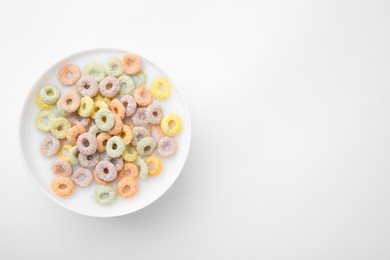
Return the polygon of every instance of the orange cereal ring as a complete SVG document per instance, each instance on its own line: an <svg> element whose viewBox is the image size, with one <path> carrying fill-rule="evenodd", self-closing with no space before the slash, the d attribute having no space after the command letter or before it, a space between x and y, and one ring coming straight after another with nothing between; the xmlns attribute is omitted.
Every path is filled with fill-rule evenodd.
<svg viewBox="0 0 390 260"><path fill-rule="evenodd" d="M81 125L75 125L69 129L66 137L68 141L71 145L75 145L77 144L77 140L79 136L80 135L87 132L85 128Z"/></svg>
<svg viewBox="0 0 390 260"><path fill-rule="evenodd" d="M106 150L106 146L107 142L111 137L111 135L107 133L102 133L98 135L96 139L97 141L97 150L100 152L105 152Z"/></svg>
<svg viewBox="0 0 390 260"><path fill-rule="evenodd" d="M118 172L118 178L121 178L126 176L130 176L137 177L139 173L139 171L137 165L133 163L125 163L121 171Z"/></svg>
<svg viewBox="0 0 390 260"><path fill-rule="evenodd" d="M148 166L148 174L151 176L155 176L159 174L162 170L162 163L161 159L156 156L151 155L153 156L148 157L145 161Z"/></svg>
<svg viewBox="0 0 390 260"><path fill-rule="evenodd" d="M151 104L153 100L151 93L148 88L143 87L139 87L141 88L137 88L134 92L134 96L135 100L139 106L147 106Z"/></svg>
<svg viewBox="0 0 390 260"><path fill-rule="evenodd" d="M130 144L132 140L132 131L130 126L123 124L122 131L122 132L118 135L122 138L126 145Z"/></svg>
<svg viewBox="0 0 390 260"><path fill-rule="evenodd" d="M118 134L122 131L123 123L121 119L117 114L113 114L114 116L114 126L107 132L111 135L115 135Z"/></svg>
<svg viewBox="0 0 390 260"><path fill-rule="evenodd" d="M75 188L74 182L68 177L62 176L58 176L60 177L55 178L52 183L51 186L53 192L60 196L68 196L70 195L74 192Z"/></svg>
<svg viewBox="0 0 390 260"><path fill-rule="evenodd" d="M130 53L126 53L122 59L121 63L121 67L124 72L130 75L134 75L138 73L141 69L141 60L139 56L135 54Z"/></svg>
<svg viewBox="0 0 390 260"><path fill-rule="evenodd" d="M118 181L117 188L117 193L121 196L125 198L130 198L134 196L138 191L138 187L139 188L137 179L131 176L127 176L122 178Z"/></svg>
<svg viewBox="0 0 390 260"><path fill-rule="evenodd" d="M125 116L125 108L122 102L117 99L113 99L110 103L109 105L109 109L115 114L117 114L122 120Z"/></svg>
<svg viewBox="0 0 390 260"><path fill-rule="evenodd" d="M158 133L157 131L158 135L158 138L155 139L159 139L163 137L163 133L161 128L160 125L151 125L150 128L150 136L155 137L153 136L154 130L155 129L157 129Z"/></svg>
<svg viewBox="0 0 390 260"><path fill-rule="evenodd" d="M72 86L76 84L79 79L80 79L81 75L80 69L76 66L72 64L67 64L59 71L58 75L58 79L60 82L62 84L66 86Z"/></svg>

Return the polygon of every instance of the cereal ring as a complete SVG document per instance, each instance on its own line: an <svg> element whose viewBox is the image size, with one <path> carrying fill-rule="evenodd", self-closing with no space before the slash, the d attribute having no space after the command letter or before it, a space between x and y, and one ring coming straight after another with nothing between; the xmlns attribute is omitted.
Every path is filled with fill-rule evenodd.
<svg viewBox="0 0 390 260"><path fill-rule="evenodd" d="M69 154L70 154L70 150L72 147L71 145L67 144L63 145L59 150L58 153L58 157L62 160L66 161L70 161Z"/></svg>
<svg viewBox="0 0 390 260"><path fill-rule="evenodd" d="M102 133L98 135L96 139L97 139L97 142L98 148L97 148L99 152L105 152L106 150L106 146L107 142L111 137L111 135L107 133Z"/></svg>
<svg viewBox="0 0 390 260"><path fill-rule="evenodd" d="M124 55L124 56L121 63L122 70L126 73L130 75L134 75L138 73L140 71L141 67L141 61L140 57L136 55L131 53L128 53Z"/></svg>
<svg viewBox="0 0 390 260"><path fill-rule="evenodd" d="M123 163L123 158L119 157L117 158L113 158L109 157L106 153L103 157L103 161L104 160L111 162L115 167L117 171L121 171L123 167L124 161Z"/></svg>
<svg viewBox="0 0 390 260"><path fill-rule="evenodd" d="M87 75L80 78L77 83L77 88L81 96L87 96L92 97L96 96L99 90L98 84L96 80L91 76Z"/></svg>
<svg viewBox="0 0 390 260"><path fill-rule="evenodd" d="M138 142L142 139L146 137L150 137L150 134L148 130L144 127L140 126L137 126L132 129L132 134L133 138L131 144L134 146L136 146Z"/></svg>
<svg viewBox="0 0 390 260"><path fill-rule="evenodd" d="M136 161L136 164L139 168L139 177L142 181L143 180L147 179L148 175L148 166L144 160L140 158L139 157Z"/></svg>
<svg viewBox="0 0 390 260"><path fill-rule="evenodd" d="M155 138L148 137L146 137L137 143L136 149L138 154L143 155L148 155L152 154L156 147L156 143L154 139Z"/></svg>
<svg viewBox="0 0 390 260"><path fill-rule="evenodd" d="M115 122L114 121L115 118L112 112L107 109L101 109L96 113L95 122L99 129L103 131L107 131L111 130L114 125Z"/></svg>
<svg viewBox="0 0 390 260"><path fill-rule="evenodd" d="M104 97L99 93L98 95L94 97L94 101L96 102L97 101L103 101L107 104L109 104L111 102L112 98L110 97Z"/></svg>
<svg viewBox="0 0 390 260"><path fill-rule="evenodd" d="M91 116L91 115L94 111L95 105L94 107L94 102L92 98L88 96L84 96L80 101L80 106L78 112L79 115L83 117L87 117Z"/></svg>
<svg viewBox="0 0 390 260"><path fill-rule="evenodd" d="M103 206L106 206L111 204L115 201L116 197L116 193L114 188L108 185L101 185L96 188L94 193L95 195L95 199L97 203Z"/></svg>
<svg viewBox="0 0 390 260"><path fill-rule="evenodd" d="M78 160L80 164L80 165L86 168L90 168L96 166L99 161L99 154L97 153L95 153L91 155L85 155L81 153L80 152L78 156Z"/></svg>
<svg viewBox="0 0 390 260"><path fill-rule="evenodd" d="M103 160L103 161L98 162L98 163L95 168L95 170L97 177L101 180L108 182L115 180L117 177L117 172L115 167L111 162Z"/></svg>
<svg viewBox="0 0 390 260"><path fill-rule="evenodd" d="M135 85L131 77L125 75L118 77L119 81L120 89L120 94L121 96L130 94L134 91L135 87Z"/></svg>
<svg viewBox="0 0 390 260"><path fill-rule="evenodd" d="M90 127L88 131L88 133L89 133L94 136L97 137L98 137L98 134L99 136L102 132L97 125L94 125Z"/></svg>
<svg viewBox="0 0 390 260"><path fill-rule="evenodd" d="M75 125L69 129L66 137L68 141L71 145L75 145L77 144L77 140L80 134L86 133L86 129L83 126L79 125Z"/></svg>
<svg viewBox="0 0 390 260"><path fill-rule="evenodd" d="M71 164L76 165L74 164L78 164L78 158L79 152L76 144L74 147L73 145L73 147L69 149L69 154L68 156Z"/></svg>
<svg viewBox="0 0 390 260"><path fill-rule="evenodd" d="M89 133L84 133L80 135L77 140L77 145L79 152L85 155L91 155L95 153L97 149L97 144L96 137L92 135Z"/></svg>
<svg viewBox="0 0 390 260"><path fill-rule="evenodd" d="M168 99L172 92L170 84L168 80L162 77L159 77L154 79L151 85L150 90L155 98L159 100L163 100Z"/></svg>
<svg viewBox="0 0 390 260"><path fill-rule="evenodd" d="M169 157L176 153L176 142L173 138L167 137L162 137L158 142L158 154L162 157Z"/></svg>
<svg viewBox="0 0 390 260"><path fill-rule="evenodd" d="M44 87L40 89L39 93L39 97L42 102L46 104L51 105L55 104L59 99L61 94L59 90L56 86L52 84L47 84L49 85L45 85Z"/></svg>
<svg viewBox="0 0 390 260"><path fill-rule="evenodd" d="M127 117L131 116L135 113L137 106L137 104L133 96L127 95L123 96L122 96L120 100L124 106L125 108L125 116Z"/></svg>
<svg viewBox="0 0 390 260"><path fill-rule="evenodd" d="M67 64L63 67L62 67L57 76L60 83L64 85L65 86L71 86L75 85L80 78L81 75L80 70L78 67L72 64Z"/></svg>
<svg viewBox="0 0 390 260"><path fill-rule="evenodd" d="M54 110L55 111L55 115L58 117L67 117L71 115L72 114L65 111L59 106L59 102L57 102Z"/></svg>
<svg viewBox="0 0 390 260"><path fill-rule="evenodd" d="M96 113L101 109L108 109L108 107L107 103L102 100L97 100L96 102L95 100L94 106L94 110L92 114L91 113L91 118L94 119L96 118Z"/></svg>
<svg viewBox="0 0 390 260"><path fill-rule="evenodd" d="M72 173L72 169L71 165L68 161L60 159L57 159L53 164L52 169L53 173L57 174L55 175L66 176L70 176Z"/></svg>
<svg viewBox="0 0 390 260"><path fill-rule="evenodd" d="M159 174L162 170L162 166L163 167L161 159L157 157L152 155L153 156L148 157L145 162L148 166L149 171L148 172L149 175L151 176L155 176Z"/></svg>
<svg viewBox="0 0 390 260"><path fill-rule="evenodd" d="M135 126L146 126L149 122L146 116L146 108L142 107L138 107L134 115L132 116L132 120Z"/></svg>
<svg viewBox="0 0 390 260"><path fill-rule="evenodd" d="M137 179L131 176L127 176L120 179L117 185L117 190L118 194L124 198L130 198L134 196L138 191L139 187L138 188L138 183Z"/></svg>
<svg viewBox="0 0 390 260"><path fill-rule="evenodd" d="M118 58L112 58L106 63L105 67L105 71L106 75L112 76L119 77L123 72L121 68L121 60Z"/></svg>
<svg viewBox="0 0 390 260"><path fill-rule="evenodd" d="M106 151L109 157L116 158L121 156L125 150L125 144L121 137L116 136L112 136L108 141L106 147Z"/></svg>
<svg viewBox="0 0 390 260"><path fill-rule="evenodd" d="M132 140L132 132L131 127L127 125L123 125L122 132L118 135L122 138L126 145L130 144Z"/></svg>
<svg viewBox="0 0 390 260"><path fill-rule="evenodd" d="M123 123L120 117L116 114L114 114L114 125L110 131L108 131L109 134L114 135L118 134L122 131Z"/></svg>
<svg viewBox="0 0 390 260"><path fill-rule="evenodd" d="M121 178L126 176L130 176L137 177L139 173L138 168L134 163L125 163L121 171L118 172L118 178Z"/></svg>
<svg viewBox="0 0 390 260"><path fill-rule="evenodd" d="M86 187L90 184L91 184L93 180L93 176L90 170L85 168L79 167L81 168L76 169L73 174L72 176L72 180L79 186L82 187Z"/></svg>
<svg viewBox="0 0 390 260"><path fill-rule="evenodd" d="M150 128L150 136L153 137L158 140L159 139L163 137L163 135L160 125L151 125ZM155 136L154 137L154 133L153 130L155 129L157 129L157 134L159 135Z"/></svg>
<svg viewBox="0 0 390 260"><path fill-rule="evenodd" d="M62 94L61 97L58 102L59 107L64 111L68 113L72 113L76 111L79 108L80 104L80 99L79 95L75 92L73 91L69 91L69 92Z"/></svg>
<svg viewBox="0 0 390 260"><path fill-rule="evenodd" d="M156 125L160 124L160 123L162 119L162 112L161 107L155 104L150 104L146 109L145 114L147 118L150 123L151 124Z"/></svg>
<svg viewBox="0 0 390 260"><path fill-rule="evenodd" d="M122 158L127 162L132 162L136 160L138 156L138 154L136 150L135 150L133 146L129 145L128 145L122 155Z"/></svg>
<svg viewBox="0 0 390 260"><path fill-rule="evenodd" d="M35 124L38 129L45 132L49 132L50 130L51 123L56 119L54 114L49 111L43 110L44 111L40 111L36 119L35 120Z"/></svg>
<svg viewBox="0 0 390 260"><path fill-rule="evenodd" d="M88 75L93 77L97 82L100 82L105 77L105 73L104 69L101 65L97 64L88 64L84 69L84 75Z"/></svg>
<svg viewBox="0 0 390 260"><path fill-rule="evenodd" d="M53 136L57 138L58 139L65 139L67 135L67 133L71 126L68 120L62 117L61 117L54 119L50 124L50 130Z"/></svg>
<svg viewBox="0 0 390 260"><path fill-rule="evenodd" d="M55 156L53 155L57 154L60 148L60 141L51 135L49 135L42 141L41 146L41 150L44 155L48 157Z"/></svg>
<svg viewBox="0 0 390 260"><path fill-rule="evenodd" d="M142 87L138 87L134 92L134 96L135 100L139 106L147 106L151 104L153 100L151 93L148 88Z"/></svg>
<svg viewBox="0 0 390 260"><path fill-rule="evenodd" d="M109 76L105 78L99 83L99 88L100 92L103 97L110 97L112 98L116 96L119 92L120 88L119 84L119 80L115 77L113 76Z"/></svg>
<svg viewBox="0 0 390 260"><path fill-rule="evenodd" d="M176 115L172 114L167 114L162 120L161 124L161 128L164 134L171 137L178 135L181 132L182 128L182 123L180 118Z"/></svg>
<svg viewBox="0 0 390 260"><path fill-rule="evenodd" d="M125 108L122 102L117 99L113 99L110 103L109 105L109 109L115 114L117 114L122 120L125 116Z"/></svg>
<svg viewBox="0 0 390 260"><path fill-rule="evenodd" d="M54 193L60 196L67 196L71 195L74 191L75 190L75 186L73 182L69 177L64 176L60 176L53 180L51 187Z"/></svg>
<svg viewBox="0 0 390 260"><path fill-rule="evenodd" d="M132 79L133 81L136 85L136 87L140 87L145 86L146 82L147 82L147 78L145 74L141 71L136 74L137 75L132 76Z"/></svg>
<svg viewBox="0 0 390 260"><path fill-rule="evenodd" d="M84 127L85 128L90 124L91 120L91 118L86 118L82 117L78 114L76 114L69 117L69 120L72 125L79 125Z"/></svg>
<svg viewBox="0 0 390 260"><path fill-rule="evenodd" d="M43 103L39 96L37 96L36 101L37 106L41 109L44 110L51 110L53 107L53 105L50 105Z"/></svg>

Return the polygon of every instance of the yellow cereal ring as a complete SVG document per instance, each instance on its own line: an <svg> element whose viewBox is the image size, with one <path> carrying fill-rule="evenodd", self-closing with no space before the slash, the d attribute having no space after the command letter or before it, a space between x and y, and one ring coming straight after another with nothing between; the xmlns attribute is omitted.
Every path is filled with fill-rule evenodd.
<svg viewBox="0 0 390 260"><path fill-rule="evenodd" d="M70 122L66 119L62 117L61 117L54 119L50 124L50 130L53 136L57 138L58 139L65 139L67 135L67 133L71 126Z"/></svg>
<svg viewBox="0 0 390 260"><path fill-rule="evenodd" d="M39 96L37 96L36 101L36 103L39 108L43 110L51 110L53 107L53 105L49 105L42 102Z"/></svg>
<svg viewBox="0 0 390 260"><path fill-rule="evenodd" d="M60 196L68 196L72 194L74 192L75 188L74 182L68 177L62 176L60 176L53 180L53 181L51 185L53 192Z"/></svg>
<svg viewBox="0 0 390 260"><path fill-rule="evenodd" d="M84 96L80 101L80 106L78 110L78 114L83 117L87 117L91 116L94 111L95 106L92 98L88 96Z"/></svg>
<svg viewBox="0 0 390 260"><path fill-rule="evenodd" d="M35 124L38 129L44 132L49 132L51 129L51 123L56 120L55 115L49 111L45 110L41 110L43 111L40 111L36 119L35 120Z"/></svg>
<svg viewBox="0 0 390 260"><path fill-rule="evenodd" d="M182 123L180 118L176 115L172 114L168 114L162 119L161 126L162 132L166 135L172 137L177 135L181 132L182 128Z"/></svg>
<svg viewBox="0 0 390 260"><path fill-rule="evenodd" d="M148 166L148 174L151 176L155 176L159 174L162 170L162 166L163 167L161 159L156 156L155 156L151 155L153 156L148 157L145 161Z"/></svg>
<svg viewBox="0 0 390 260"><path fill-rule="evenodd" d="M127 162L133 162L137 159L138 155L137 151L136 150L133 146L129 145L128 145L122 155L122 158Z"/></svg>
<svg viewBox="0 0 390 260"><path fill-rule="evenodd" d="M62 160L70 162L70 155L69 157L71 150L72 146L70 144L67 144L63 145L60 149L58 153L58 157ZM67 153L65 156L64 152L66 149Z"/></svg>
<svg viewBox="0 0 390 260"><path fill-rule="evenodd" d="M159 78L155 78L152 83L150 89L154 97L159 100L163 100L168 99L172 92L170 84L168 80L162 77L157 77Z"/></svg>
<svg viewBox="0 0 390 260"><path fill-rule="evenodd" d="M122 132L118 135L122 138L126 145L130 144L132 140L132 131L130 126L123 124Z"/></svg>
<svg viewBox="0 0 390 260"><path fill-rule="evenodd" d="M110 103L112 99L108 97L102 97L100 93L98 95L94 97L94 101L96 102L97 101L103 101L108 104Z"/></svg>
<svg viewBox="0 0 390 260"><path fill-rule="evenodd" d="M91 113L91 118L95 120L96 114L100 109L108 109L108 104L102 100L97 100L96 102L95 100L94 106L94 110L92 114Z"/></svg>

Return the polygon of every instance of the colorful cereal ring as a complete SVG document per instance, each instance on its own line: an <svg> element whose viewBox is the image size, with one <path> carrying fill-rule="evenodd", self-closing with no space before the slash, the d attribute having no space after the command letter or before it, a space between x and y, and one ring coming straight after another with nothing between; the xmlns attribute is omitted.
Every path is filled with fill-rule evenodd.
<svg viewBox="0 0 390 260"><path fill-rule="evenodd" d="M40 111L36 119L35 120L35 124L38 129L45 132L49 132L51 123L56 119L54 114L52 112L45 110L41 111Z"/></svg>
<svg viewBox="0 0 390 260"><path fill-rule="evenodd" d="M121 60L118 58L112 58L106 63L105 68L105 73L110 76L112 76L119 77L123 72L121 68Z"/></svg>
<svg viewBox="0 0 390 260"><path fill-rule="evenodd" d="M162 111L161 107L155 104L152 104L148 106L145 111L145 114L148 120L152 125L159 125L162 119Z"/></svg>
<svg viewBox="0 0 390 260"><path fill-rule="evenodd" d="M149 171L148 172L149 175L151 176L155 176L159 174L162 170L163 167L161 159L156 156L153 156L153 155L149 157L145 161L148 166Z"/></svg>
<svg viewBox="0 0 390 260"><path fill-rule="evenodd" d="M170 84L168 80L162 77L159 77L154 79L151 85L150 90L155 98L159 100L163 100L168 99L172 92Z"/></svg>
<svg viewBox="0 0 390 260"><path fill-rule="evenodd" d="M52 169L53 173L57 174L55 175L66 176L70 176L72 173L72 169L71 165L68 161L60 159L57 159L53 164Z"/></svg>
<svg viewBox="0 0 390 260"><path fill-rule="evenodd" d="M131 117L133 122L135 126L145 126L149 124L149 122L146 116L146 108L144 107L138 107L134 115Z"/></svg>
<svg viewBox="0 0 390 260"><path fill-rule="evenodd" d="M75 165L79 163L78 160L79 151L78 150L77 145L73 146L70 150L69 148L69 159L71 164Z"/></svg>
<svg viewBox="0 0 390 260"><path fill-rule="evenodd" d="M63 67L62 67L57 76L57 77L61 84L62 84L65 86L71 86L75 85L80 78L81 75L80 70L78 67L72 64L67 64Z"/></svg>
<svg viewBox="0 0 390 260"><path fill-rule="evenodd" d="M97 82L99 82L104 79L105 75L105 73L104 69L101 65L97 64L88 64L84 69L84 75L88 75L93 77Z"/></svg>
<svg viewBox="0 0 390 260"><path fill-rule="evenodd" d="M155 138L148 137L146 137L137 143L136 149L138 154L143 155L148 155L152 154L156 147L156 143L154 139Z"/></svg>
<svg viewBox="0 0 390 260"><path fill-rule="evenodd" d="M124 75L117 78L119 79L120 91L120 95L122 96L131 94L134 90L135 89L135 85L131 77Z"/></svg>
<svg viewBox="0 0 390 260"><path fill-rule="evenodd" d="M83 117L87 117L91 116L94 111L95 106L92 98L88 96L84 96L80 101L80 106L78 110L78 114Z"/></svg>
<svg viewBox="0 0 390 260"><path fill-rule="evenodd" d="M147 78L145 74L141 71L136 74L132 76L132 79L133 81L136 85L136 87L140 87L145 86L146 82L147 82Z"/></svg>
<svg viewBox="0 0 390 260"><path fill-rule="evenodd" d="M96 113L95 122L99 129L103 131L107 131L111 130L114 125L115 121L114 120L115 118L112 112L107 109L101 109Z"/></svg>
<svg viewBox="0 0 390 260"><path fill-rule="evenodd" d="M122 155L122 158L127 162L133 162L137 159L138 155L138 154L136 150L133 146L129 145L128 145Z"/></svg>
<svg viewBox="0 0 390 260"><path fill-rule="evenodd" d="M39 97L42 102L46 104L51 105L55 104L59 99L61 94L59 90L55 85L52 84L48 84L41 88L39 92Z"/></svg>
<svg viewBox="0 0 390 260"><path fill-rule="evenodd" d="M148 166L144 160L140 158L139 157L136 161L136 164L139 168L139 177L142 181L143 180L147 179L148 175Z"/></svg>
<svg viewBox="0 0 390 260"><path fill-rule="evenodd" d="M112 76L107 76L109 77L105 77L99 84L99 90L102 96L105 97L113 98L114 97L118 94L120 90L119 81L116 77Z"/></svg>
<svg viewBox="0 0 390 260"><path fill-rule="evenodd" d="M123 167L124 163L123 160L124 159L120 157L116 158L112 158L106 154L104 155L102 160L105 160L111 162L115 167L117 171L121 171Z"/></svg>
<svg viewBox="0 0 390 260"><path fill-rule="evenodd" d="M39 96L37 96L36 101L37 106L41 109L44 110L51 110L53 107L53 105L46 104L42 102Z"/></svg>
<svg viewBox="0 0 390 260"><path fill-rule="evenodd" d="M137 179L132 176L128 176L121 178L118 182L117 186L117 190L118 194L124 198L130 198L134 196L138 191L139 188Z"/></svg>
<svg viewBox="0 0 390 260"><path fill-rule="evenodd" d="M98 148L97 148L99 152L105 152L106 150L106 146L108 141L112 136L109 134L104 132L102 133L101 133L96 137L97 141Z"/></svg>
<svg viewBox="0 0 390 260"><path fill-rule="evenodd" d="M95 136L89 133L84 133L80 135L79 136L77 140L77 145L79 152L85 155L91 155L95 153L97 149L97 141Z"/></svg>
<svg viewBox="0 0 390 260"><path fill-rule="evenodd" d="M121 67L124 72L130 75L134 75L138 73L141 69L141 60L139 56L135 54L130 53L126 53L122 59L121 63Z"/></svg>
<svg viewBox="0 0 390 260"><path fill-rule="evenodd" d="M153 100L151 93L148 88L142 87L138 87L134 92L134 97L138 105L141 106L145 107L151 104Z"/></svg>
<svg viewBox="0 0 390 260"><path fill-rule="evenodd" d="M112 136L108 141L106 147L106 151L109 156L113 158L116 158L121 156L125 150L126 149L124 141L120 137L116 136Z"/></svg>
<svg viewBox="0 0 390 260"><path fill-rule="evenodd" d="M53 180L51 187L54 193L60 196L68 196L72 194L74 192L75 188L74 182L68 177L64 176L60 176Z"/></svg>
<svg viewBox="0 0 390 260"><path fill-rule="evenodd" d="M88 75L86 76L81 77L77 83L77 88L80 94L83 96L95 97L97 94L99 90L97 81L91 76Z"/></svg>
<svg viewBox="0 0 390 260"><path fill-rule="evenodd" d="M82 187L86 187L91 184L93 180L93 176L92 172L88 169L80 167L81 168L76 169L73 174L72 176L72 180L79 186ZM82 178L80 178L80 176L85 176Z"/></svg>
<svg viewBox="0 0 390 260"><path fill-rule="evenodd" d="M117 114L122 120L125 116L125 114L126 110L122 102L117 99L114 99L110 102L109 107L110 111L111 111L115 114Z"/></svg>
<svg viewBox="0 0 390 260"><path fill-rule="evenodd" d="M69 155L70 153L70 149L72 149L72 146L69 144L64 144L58 152L58 158L60 158L62 160L69 162L70 160ZM66 150L66 155L65 153Z"/></svg>
<svg viewBox="0 0 390 260"><path fill-rule="evenodd" d="M53 155L57 154L60 148L60 141L51 135L49 135L42 141L41 146L41 150L44 155L48 157L55 156Z"/></svg>
<svg viewBox="0 0 390 260"><path fill-rule="evenodd" d="M131 116L135 113L137 108L137 104L133 96L127 95L123 96L122 96L120 100L124 106L125 108L125 116L127 117Z"/></svg>
<svg viewBox="0 0 390 260"><path fill-rule="evenodd" d="M158 154L162 157L169 157L175 154L176 150L176 142L173 138L169 137L162 137L158 142Z"/></svg>
<svg viewBox="0 0 390 260"><path fill-rule="evenodd" d="M103 181L108 182L115 180L117 177L117 172L115 167L111 162L103 160L103 161L98 162L98 163L95 168L95 172L98 178Z"/></svg>
<svg viewBox="0 0 390 260"><path fill-rule="evenodd" d="M181 132L182 128L182 123L180 119L177 115L171 114L169 114L163 117L161 124L161 128L164 134L171 137L178 135Z"/></svg>
<svg viewBox="0 0 390 260"><path fill-rule="evenodd" d="M106 185L101 185L96 188L94 193L95 195L95 199L97 203L103 206L106 206L111 204L115 201L116 197L116 193L114 188L112 186Z"/></svg>
<svg viewBox="0 0 390 260"><path fill-rule="evenodd" d="M85 128L86 127L84 127L80 125L75 125L69 129L66 137L68 141L71 145L75 145L77 144L77 140L79 136L80 135L87 132Z"/></svg>
<svg viewBox="0 0 390 260"><path fill-rule="evenodd" d="M123 123L121 119L117 114L113 114L114 116L114 125L111 129L111 130L108 131L109 134L114 135L118 134L122 131Z"/></svg>
<svg viewBox="0 0 390 260"><path fill-rule="evenodd" d="M118 172L118 178L120 178L131 175L131 176L136 177L138 176L139 172L137 165L136 165L133 163L125 163L121 171Z"/></svg>
<svg viewBox="0 0 390 260"><path fill-rule="evenodd" d="M118 135L122 138L126 145L130 144L132 140L132 132L131 127L127 125L123 125L122 130L122 132Z"/></svg>
<svg viewBox="0 0 390 260"><path fill-rule="evenodd" d="M64 111L68 113L72 113L78 110L78 109L80 105L80 98L78 94L74 91L69 91L69 92L62 94L60 98L57 103L60 108Z"/></svg>
<svg viewBox="0 0 390 260"><path fill-rule="evenodd" d="M61 117L54 119L50 124L50 130L53 136L57 138L58 139L65 139L67 135L67 133L71 126L69 121L66 119L62 117Z"/></svg>
<svg viewBox="0 0 390 260"><path fill-rule="evenodd" d="M94 110L92 114L91 113L91 118L94 119L96 118L96 113L101 109L107 109L109 108L106 102L102 100L97 100L96 102L95 100L94 106Z"/></svg>
<svg viewBox="0 0 390 260"><path fill-rule="evenodd" d="M149 132L145 127L137 126L132 128L132 140L131 144L134 146L136 146L139 141L143 138L148 137L150 137L150 133Z"/></svg>

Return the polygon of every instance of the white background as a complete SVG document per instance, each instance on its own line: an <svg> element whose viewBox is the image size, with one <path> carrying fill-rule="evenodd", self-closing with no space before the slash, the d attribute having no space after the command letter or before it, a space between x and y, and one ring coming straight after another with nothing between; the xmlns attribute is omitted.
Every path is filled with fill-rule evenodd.
<svg viewBox="0 0 390 260"><path fill-rule="evenodd" d="M390 226L390 108L389 103L390 37L390 3L384 1L174 1L0 1L0 31L1 121L0 259L47 259L90 258L168 259L390 259ZM17 148L18 119L26 93L41 74L56 61L75 52L95 47L117 47L138 53L150 59L170 75L188 103L192 121L192 145L188 160L179 179L164 196L149 207L130 215L109 219L90 218L67 211L48 199L30 180L21 163Z"/></svg>

